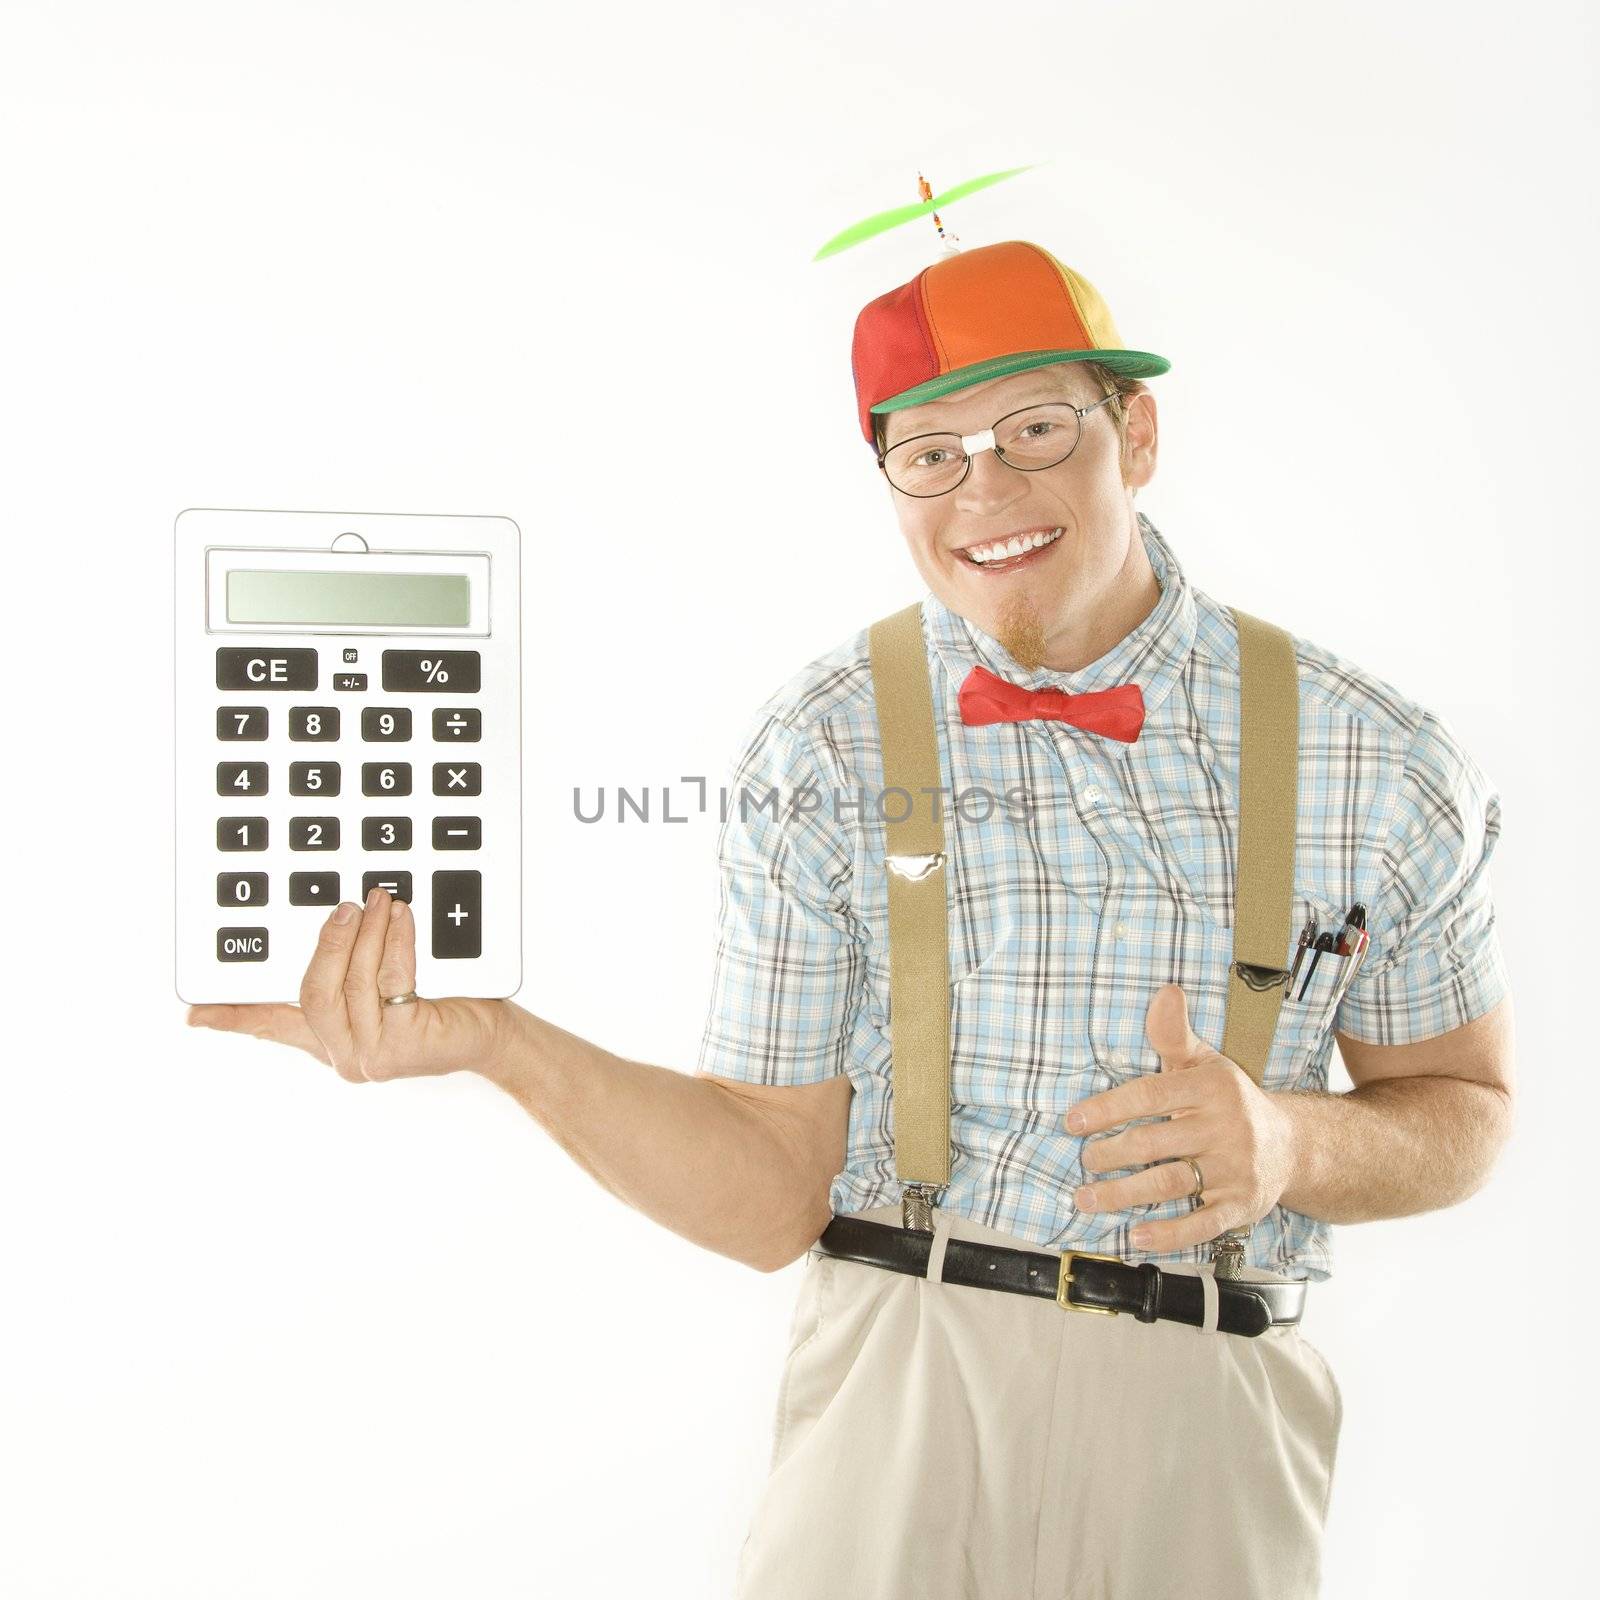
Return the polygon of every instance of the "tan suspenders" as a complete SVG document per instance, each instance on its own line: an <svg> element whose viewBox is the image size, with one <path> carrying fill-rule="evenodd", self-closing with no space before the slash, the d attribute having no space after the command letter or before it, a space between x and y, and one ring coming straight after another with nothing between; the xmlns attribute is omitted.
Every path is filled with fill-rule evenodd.
<svg viewBox="0 0 1600 1600"><path fill-rule="evenodd" d="M904 1189L904 1225L931 1230L931 1193L950 1181L950 1009L945 844L939 790L941 778L920 601L873 624L869 631L870 660L884 765L890 947L890 1010L896 1170ZM1238 629L1241 664L1240 796L1233 951L1221 1052L1261 1083L1288 978L1281 964L1294 933L1293 877L1298 777L1298 679L1292 640L1284 630L1231 607ZM1215 1242L1218 1277L1237 1277L1249 1228L1231 1229Z"/></svg>

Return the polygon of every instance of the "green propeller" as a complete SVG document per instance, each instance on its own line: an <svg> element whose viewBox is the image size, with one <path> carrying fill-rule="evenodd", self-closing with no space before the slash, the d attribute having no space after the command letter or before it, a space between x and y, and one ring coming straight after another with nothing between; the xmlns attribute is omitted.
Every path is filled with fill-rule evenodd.
<svg viewBox="0 0 1600 1600"><path fill-rule="evenodd" d="M812 260L818 260L848 248L891 228L932 212L962 197L995 184L1044 163L1035 164L995 172L961 183L927 200L877 213L850 226L827 241L816 253Z"/></svg>

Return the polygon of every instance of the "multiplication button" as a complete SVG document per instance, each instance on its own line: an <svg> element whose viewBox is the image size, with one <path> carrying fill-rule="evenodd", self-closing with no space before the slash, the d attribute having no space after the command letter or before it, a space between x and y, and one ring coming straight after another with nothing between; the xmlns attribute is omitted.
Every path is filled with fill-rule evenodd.
<svg viewBox="0 0 1600 1600"><path fill-rule="evenodd" d="M442 762L433 764L433 795L477 796L481 793L481 764L474 762Z"/></svg>

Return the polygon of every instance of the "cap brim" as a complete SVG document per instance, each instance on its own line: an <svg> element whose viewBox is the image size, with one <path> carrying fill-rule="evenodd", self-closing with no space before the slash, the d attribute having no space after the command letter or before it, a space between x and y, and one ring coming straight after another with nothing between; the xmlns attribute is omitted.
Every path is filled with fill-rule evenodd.
<svg viewBox="0 0 1600 1600"><path fill-rule="evenodd" d="M1147 377L1161 375L1170 369L1170 361L1158 355L1143 351L1097 350L1058 350L1019 352L992 358L960 368L933 378L869 407L871 413L879 414L894 411L935 399L988 379L1046 365L1078 361L1094 361L1125 377Z"/></svg>

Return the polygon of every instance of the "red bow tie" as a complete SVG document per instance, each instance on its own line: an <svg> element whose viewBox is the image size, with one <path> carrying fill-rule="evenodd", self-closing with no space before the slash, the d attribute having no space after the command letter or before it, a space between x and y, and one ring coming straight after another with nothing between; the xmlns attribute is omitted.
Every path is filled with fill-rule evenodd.
<svg viewBox="0 0 1600 1600"><path fill-rule="evenodd" d="M959 688L958 701L963 722L970 725L1041 718L1064 721L1094 733L1129 743L1136 741L1144 718L1144 702L1141 686L1130 682L1107 689L1077 694L1054 690L1029 691L1000 677L981 666L974 666Z"/></svg>

